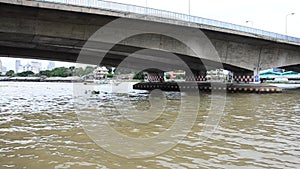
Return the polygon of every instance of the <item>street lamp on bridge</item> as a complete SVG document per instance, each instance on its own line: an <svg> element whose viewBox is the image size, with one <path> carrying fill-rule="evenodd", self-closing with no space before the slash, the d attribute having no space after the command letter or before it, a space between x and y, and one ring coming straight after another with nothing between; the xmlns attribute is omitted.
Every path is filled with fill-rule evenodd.
<svg viewBox="0 0 300 169"><path fill-rule="evenodd" d="M296 14L293 12L288 14L287 13L285 20L285 33L287 36L287 22L288 16Z"/></svg>
<svg viewBox="0 0 300 169"><path fill-rule="evenodd" d="M251 25L252 28L253 26L253 21L249 20L247 20L246 23L250 23Z"/></svg>
<svg viewBox="0 0 300 169"><path fill-rule="evenodd" d="M146 5L145 3L146 11L146 15L148 15L148 0L145 0Z"/></svg>

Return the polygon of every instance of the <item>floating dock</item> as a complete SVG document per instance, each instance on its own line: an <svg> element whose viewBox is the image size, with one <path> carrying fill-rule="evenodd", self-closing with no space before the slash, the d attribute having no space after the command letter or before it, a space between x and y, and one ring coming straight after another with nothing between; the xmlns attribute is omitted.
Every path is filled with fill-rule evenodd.
<svg viewBox="0 0 300 169"><path fill-rule="evenodd" d="M207 91L209 92L213 90L216 91L225 91L235 93L278 93L282 92L282 89L278 87L269 85L267 84L254 84L248 83L250 84L232 83L213 83L213 85L209 82L141 82L141 83L134 84L133 89L142 90L150 90L159 89L165 91L182 91L193 90L197 89L200 91Z"/></svg>

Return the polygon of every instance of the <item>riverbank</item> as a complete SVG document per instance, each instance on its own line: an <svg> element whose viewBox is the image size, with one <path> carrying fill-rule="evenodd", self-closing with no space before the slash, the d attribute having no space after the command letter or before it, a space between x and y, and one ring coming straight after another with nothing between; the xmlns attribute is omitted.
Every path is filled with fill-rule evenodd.
<svg viewBox="0 0 300 169"><path fill-rule="evenodd" d="M73 76L69 77L51 77L47 78L35 77L0 77L0 82L6 82L4 81L13 82L85 82L80 77L76 76Z"/></svg>
<svg viewBox="0 0 300 169"><path fill-rule="evenodd" d="M127 80L109 79L96 81L92 80L84 80L77 76L73 76L71 77L52 77L48 78L34 77L0 77L0 82L53 82L74 83L95 84L95 85L104 84L108 84L112 83L117 85L119 81L120 82L133 82L138 83L133 88L140 90L153 90L156 86L163 90L170 91L179 91L179 87L176 83L172 82L166 82L162 84L157 82L153 83L149 82L140 82L140 80ZM230 84L226 84L226 90L230 92L261 92L265 93L272 92L282 92L282 90L293 90L300 89L300 84L295 82L291 83L272 83L250 84L238 83ZM211 86L206 82L197 82L199 90L207 91L211 90ZM178 82L184 84L183 86L190 86L188 82Z"/></svg>

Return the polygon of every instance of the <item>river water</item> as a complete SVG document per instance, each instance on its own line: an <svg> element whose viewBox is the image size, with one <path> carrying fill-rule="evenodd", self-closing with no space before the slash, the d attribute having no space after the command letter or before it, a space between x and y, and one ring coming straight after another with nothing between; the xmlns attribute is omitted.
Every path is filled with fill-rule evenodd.
<svg viewBox="0 0 300 169"><path fill-rule="evenodd" d="M209 113L212 96L208 93L201 93L199 113L194 120L193 126L185 138L169 150L150 157L138 158L128 158L117 155L98 144L87 132L76 112L77 110L73 97L74 85L67 83L31 83L1 82L0 90L0 168L27 168L31 169L62 168L167 168L300 168L300 91L295 90L276 94L242 94L235 93L226 95L224 110L216 129L206 140L201 140L199 136L208 113ZM91 90L86 90L86 94L97 104L97 110L107 115L108 123L115 131L136 139L156 137L172 126L178 115L175 110L181 103L179 94L170 92L164 93L166 105L169 105L165 112L152 122L147 124L128 122L123 120L113 107L118 104L124 109L128 109L128 100L141 110L149 108L149 94L145 91L135 91L125 87L128 92L102 92L98 95L90 94ZM108 90L107 85L98 85L99 90Z"/></svg>

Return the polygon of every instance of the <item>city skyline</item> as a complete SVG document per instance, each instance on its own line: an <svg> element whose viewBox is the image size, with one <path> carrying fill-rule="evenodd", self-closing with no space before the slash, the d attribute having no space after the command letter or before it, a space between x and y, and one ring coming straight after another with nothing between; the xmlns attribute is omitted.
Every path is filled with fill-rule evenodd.
<svg viewBox="0 0 300 169"><path fill-rule="evenodd" d="M0 59L2 62L2 67L6 67L6 71L12 70L16 72L16 73L18 72L16 66L16 61L19 60L21 65L24 66L33 62L37 62L41 63L41 70L49 70L49 68L48 67L50 62L53 62L55 66L53 67L66 67L75 66L75 63L63 62L56 61L46 60L30 59L16 58L0 57Z"/></svg>

